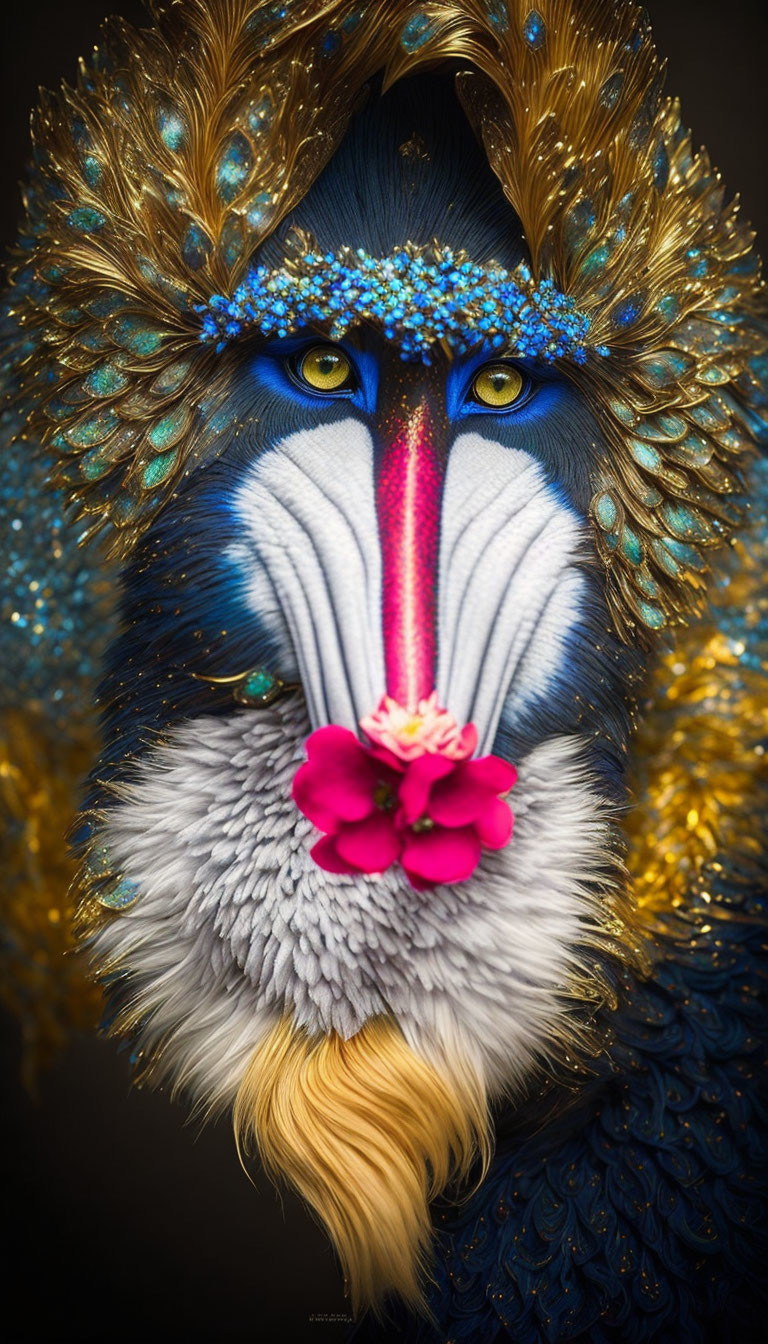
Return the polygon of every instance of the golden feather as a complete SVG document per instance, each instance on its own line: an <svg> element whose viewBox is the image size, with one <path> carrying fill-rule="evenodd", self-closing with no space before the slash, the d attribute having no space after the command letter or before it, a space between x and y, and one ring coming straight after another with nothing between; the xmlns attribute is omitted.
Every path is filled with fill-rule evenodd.
<svg viewBox="0 0 768 1344"><path fill-rule="evenodd" d="M662 97L663 75L641 7L598 0L478 0L417 6L404 0L383 7L331 0L327 4L191 0L154 9L155 27L136 33L114 20L74 88L44 100L35 122L37 170L28 200L32 245L19 270L33 274L18 312L38 346L25 368L24 401L48 404L46 438L59 453L59 477L96 529L110 522L121 550L130 545L185 472L216 447L212 427L225 404L234 353L201 347L198 306L235 289L258 246L300 200L338 145L366 81L383 69L386 84L447 60L457 69L458 90L524 232L535 277L550 278L590 319L591 339L611 352L580 366L560 361L596 411L610 454L594 483L593 522L615 620L622 633L653 631L697 603L707 565L700 552L727 537L737 523L741 460L761 428L764 334L759 322L761 284L750 231L740 223L704 153L694 157L675 103Z"/></svg>

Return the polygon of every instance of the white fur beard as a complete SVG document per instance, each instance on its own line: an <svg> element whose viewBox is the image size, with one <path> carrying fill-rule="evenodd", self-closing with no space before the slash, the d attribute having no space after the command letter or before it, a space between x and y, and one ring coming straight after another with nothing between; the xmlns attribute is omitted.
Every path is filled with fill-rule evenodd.
<svg viewBox="0 0 768 1344"><path fill-rule="evenodd" d="M583 741L575 736L545 740L518 763L518 782L511 797L516 831L505 850L485 853L471 880L417 893L397 867L377 877L334 875L319 869L308 853L317 833L291 800L291 780L302 761L309 725L303 700L294 697L263 711L238 710L225 717L203 717L181 724L136 767L132 781L119 786L99 837L122 873L140 887L137 903L102 926L91 942L92 963L102 973L118 970L130 975L131 1017L143 1019L138 1044L156 1063L157 1075L188 1091L204 1106L225 1106L232 1101L255 1047L278 1018L287 1014L311 1033L355 1034L368 1019L386 1012L396 1019L411 1047L434 1063L462 1057L478 1071L491 1095L518 1089L556 1042L568 1037L574 983L585 976L588 955L609 920L603 902L613 880L612 830L606 805L581 761Z"/></svg>

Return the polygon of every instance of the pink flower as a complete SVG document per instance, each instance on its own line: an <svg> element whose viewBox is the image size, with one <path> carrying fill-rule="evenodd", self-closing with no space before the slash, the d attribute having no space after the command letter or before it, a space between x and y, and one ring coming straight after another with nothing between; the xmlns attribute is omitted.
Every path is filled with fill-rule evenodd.
<svg viewBox="0 0 768 1344"><path fill-rule="evenodd" d="M402 846L395 820L399 779L403 766L385 751L376 752L360 743L351 731L336 725L315 730L307 740L307 762L299 768L294 778L292 795L299 808L317 828L328 833L311 849L312 858L327 871L343 873L385 871L399 856Z"/></svg>
<svg viewBox="0 0 768 1344"><path fill-rule="evenodd" d="M509 842L514 821L508 804L499 795L508 793L516 781L515 768L492 754L476 761L424 749L414 759L401 759L384 745L365 746L348 729L332 726L316 730L307 741L307 762L300 767L294 779L293 796L299 808L325 834L310 850L319 867L335 873L381 873L399 859L413 887L424 890L438 883L460 882L472 875L484 849L500 849ZM462 749L458 728L446 742L450 750ZM463 744L477 739L473 725L464 730Z"/></svg>
<svg viewBox="0 0 768 1344"><path fill-rule="evenodd" d="M387 695L383 696L376 711L360 721L360 726L371 740L386 748L403 761L413 760L426 753L433 753L455 760L462 760L471 756L477 745L477 731L472 723L461 729L451 714L438 704L437 691L433 691L429 697L420 701L416 710L410 710Z"/></svg>
<svg viewBox="0 0 768 1344"><path fill-rule="evenodd" d="M412 884L418 888L427 887L437 883L462 881L469 877L479 862L483 848L498 849L506 846L512 834L513 816L508 805L498 794L509 792L516 780L516 769L493 754L473 761L454 762L444 757L425 755L410 764L399 790L401 832L403 839L401 862Z"/></svg>

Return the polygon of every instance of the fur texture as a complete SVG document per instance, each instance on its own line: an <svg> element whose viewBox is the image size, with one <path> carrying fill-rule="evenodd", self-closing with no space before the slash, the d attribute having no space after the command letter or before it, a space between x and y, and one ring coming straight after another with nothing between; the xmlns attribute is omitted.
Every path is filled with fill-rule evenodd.
<svg viewBox="0 0 768 1344"><path fill-rule="evenodd" d="M380 613L381 564L374 496L374 441L363 422L351 417L291 434L258 458L236 491L232 512L237 541L228 548L250 605L278 649L282 676L302 681L313 728L330 721L357 731L358 720L375 707L385 682ZM459 433L451 448L441 513L437 687L440 699L461 724L472 720L478 728L480 754L492 750L507 692L514 686L504 717L513 721L522 708L545 697L561 670L568 636L583 610L585 584L580 568L588 551L584 531L574 510L548 485L543 465L528 453L472 432Z"/></svg>
<svg viewBox="0 0 768 1344"><path fill-rule="evenodd" d="M421 1277L427 1268L431 1226L428 1201L444 1189L451 1176L465 1177L478 1151L482 1158L479 1180L485 1175L490 1157L487 1106L481 1077L465 1060L444 1058L439 1069L411 1050L393 1021L381 1018L370 1021L348 1041L334 1033L313 1038L284 1019L267 1035L253 1056L234 1105L234 1124L241 1144L257 1147L266 1170L276 1179L287 1176L325 1223L338 1250L355 1310L363 1303L379 1306L385 1293L394 1289L412 1308L423 1309Z"/></svg>
<svg viewBox="0 0 768 1344"><path fill-rule="evenodd" d="M390 1011L414 1050L434 1063L453 1056L469 1061L492 1090L521 1084L539 1055L575 1030L565 1010L570 986L583 975L592 942L608 942L604 903L612 874L605 869L612 842L606 806L581 763L579 738L556 738L541 744L521 762L515 794L516 834L512 847L486 855L472 880L434 892L416 893L396 869L379 878L327 875L309 857L313 829L291 801L290 788L309 727L303 703L297 698L258 713L247 711L182 724L140 764L134 782L119 786L120 800L106 814L102 837L123 872L140 886L139 902L97 933L91 952L98 967L130 973L130 1015L144 1021L142 1043L159 1047L159 1069L179 1084L191 1084L211 1103L231 1102L253 1050L273 1023L286 1012L311 1033L334 1031L347 1040L371 1018Z"/></svg>

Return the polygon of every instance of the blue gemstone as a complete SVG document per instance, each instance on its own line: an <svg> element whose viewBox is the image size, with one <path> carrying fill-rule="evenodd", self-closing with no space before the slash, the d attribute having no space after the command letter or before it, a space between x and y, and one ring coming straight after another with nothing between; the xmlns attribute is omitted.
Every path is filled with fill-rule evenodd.
<svg viewBox="0 0 768 1344"><path fill-rule="evenodd" d="M236 697L240 703L256 705L265 705L275 698L282 688L282 682L265 667L259 666L249 672L236 691Z"/></svg>
<svg viewBox="0 0 768 1344"><path fill-rule="evenodd" d="M643 309L645 298L643 294L637 292L621 302L611 315L612 324L619 329L629 326L636 321Z"/></svg>
<svg viewBox="0 0 768 1344"><path fill-rule="evenodd" d="M324 57L329 58L336 54L341 47L341 37L336 31L329 31L322 39L320 47L321 53Z"/></svg>
<svg viewBox="0 0 768 1344"><path fill-rule="evenodd" d="M613 529L616 523L618 515L616 504L609 494L604 493L595 500L595 514L600 525L604 531L609 531Z"/></svg>
<svg viewBox="0 0 768 1344"><path fill-rule="evenodd" d="M608 110L612 110L618 102L624 85L624 75L622 71L616 71L605 80L598 93L598 102Z"/></svg>
<svg viewBox="0 0 768 1344"><path fill-rule="evenodd" d="M94 188L98 187L101 181L103 174L101 163L94 155L90 154L85 156L83 163L83 168L84 176L88 185Z"/></svg>
<svg viewBox="0 0 768 1344"><path fill-rule="evenodd" d="M533 8L528 14L523 24L522 32L524 40L532 50L538 50L544 45L546 37L546 26L540 13Z"/></svg>
<svg viewBox="0 0 768 1344"><path fill-rule="evenodd" d="M417 13L406 23L401 35L401 44L408 53L413 53L425 45L436 33L438 26L436 20L424 13Z"/></svg>
<svg viewBox="0 0 768 1344"><path fill-rule="evenodd" d="M68 219L69 224L80 231L88 233L97 232L103 228L106 222L106 216L94 208L88 207L78 207L70 212Z"/></svg>
<svg viewBox="0 0 768 1344"><path fill-rule="evenodd" d="M668 182L670 166L667 151L663 141L660 141L654 151L652 159L652 172L654 184L657 190L661 193L665 190Z"/></svg>
<svg viewBox="0 0 768 1344"><path fill-rule="evenodd" d="M182 257L187 266L193 270L198 270L204 265L210 255L212 248L211 241L207 234L198 224L193 221L189 224L182 243Z"/></svg>
<svg viewBox="0 0 768 1344"><path fill-rule="evenodd" d="M507 31L509 26L509 19L506 0L486 0L486 7L489 21L494 29L499 33L503 33Z"/></svg>
<svg viewBox="0 0 768 1344"><path fill-rule="evenodd" d="M272 213L272 202L270 194L263 190L253 197L246 210L245 217L249 228L254 232L258 232L267 224Z"/></svg>
<svg viewBox="0 0 768 1344"><path fill-rule="evenodd" d="M221 199L226 203L231 203L244 189L253 168L253 156L250 144L242 132L237 131L230 138L219 160L216 170L216 188Z"/></svg>
<svg viewBox="0 0 768 1344"><path fill-rule="evenodd" d="M629 444L632 455L636 462L647 470L652 471L658 470L663 463L659 452L650 445L634 438L630 437Z"/></svg>
<svg viewBox="0 0 768 1344"><path fill-rule="evenodd" d="M157 123L161 138L168 149L175 153L179 151L183 146L186 130L183 120L178 113L172 110L162 108L157 111Z"/></svg>
<svg viewBox="0 0 768 1344"><path fill-rule="evenodd" d="M269 94L265 94L249 107L246 117L248 128L255 135L262 135L269 129L273 115L273 103Z"/></svg>

